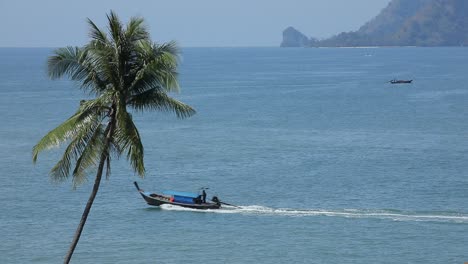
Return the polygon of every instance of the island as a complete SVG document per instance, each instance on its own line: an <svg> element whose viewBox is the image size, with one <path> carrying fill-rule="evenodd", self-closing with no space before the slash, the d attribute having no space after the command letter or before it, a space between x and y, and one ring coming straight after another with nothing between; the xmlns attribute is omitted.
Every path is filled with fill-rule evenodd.
<svg viewBox="0 0 468 264"><path fill-rule="evenodd" d="M378 46L420 46L424 47L439 46L468 46L468 4L468 0L392 0L377 16L360 27L357 31L343 32L329 38L320 40L313 38L309 38L293 27L289 27L283 31L283 40L280 47L355 47Z"/></svg>

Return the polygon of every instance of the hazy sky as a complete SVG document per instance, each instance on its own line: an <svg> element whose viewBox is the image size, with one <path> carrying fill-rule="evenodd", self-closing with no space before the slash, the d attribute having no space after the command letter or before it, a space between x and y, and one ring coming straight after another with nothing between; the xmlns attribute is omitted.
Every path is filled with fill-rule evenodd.
<svg viewBox="0 0 468 264"><path fill-rule="evenodd" d="M389 0L231 0L133 0L129 1L121 0L0 0L0 47L54 47L85 44L88 38L86 18L90 18L101 27L105 26L105 15L111 9L116 11L122 20L126 21L130 16L141 16L145 18L154 40L159 42L171 40L176 40L182 47L202 46L278 46L282 38L282 31L289 26L293 26L308 36L323 38L345 31L357 30L361 25L373 17L391 1Z"/></svg>

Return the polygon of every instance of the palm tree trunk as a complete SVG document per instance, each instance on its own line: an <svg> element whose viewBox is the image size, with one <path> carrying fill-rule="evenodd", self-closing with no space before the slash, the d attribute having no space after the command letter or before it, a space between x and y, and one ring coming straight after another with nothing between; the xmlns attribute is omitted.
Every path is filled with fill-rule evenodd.
<svg viewBox="0 0 468 264"><path fill-rule="evenodd" d="M66 256L65 257L64 264L68 264L70 261L79 240L88 216L92 206L95 198L98 192L100 184L105 163L109 154L109 148L111 140L115 125L114 119L115 115L111 113L111 120L107 129L107 133L104 146L104 149L101 155L100 161L97 172L92 192L89 198L81 219L76 231L72 242Z"/></svg>
<svg viewBox="0 0 468 264"><path fill-rule="evenodd" d="M64 264L68 264L70 261L73 253L76 247L79 240L85 224L95 198L97 194L102 176L103 169L106 158L106 154L102 154L100 162L93 189L81 218L81 220L75 233L73 240L65 258Z"/></svg>

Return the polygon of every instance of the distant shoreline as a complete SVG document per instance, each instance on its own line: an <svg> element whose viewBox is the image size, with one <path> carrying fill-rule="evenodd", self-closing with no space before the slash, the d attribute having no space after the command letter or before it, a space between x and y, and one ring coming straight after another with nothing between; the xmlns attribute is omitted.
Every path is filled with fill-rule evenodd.
<svg viewBox="0 0 468 264"><path fill-rule="evenodd" d="M290 47L268 46L223 46L213 47L209 46L203 47L189 47L191 46L183 47L182 45L181 49L251 49L265 48L292 49L308 49L312 48L325 49L367 49L390 48L468 48L468 46L342 46L336 47L326 46L322 46L314 47L316 46L296 47ZM0 47L0 49L42 49L56 49L61 47Z"/></svg>

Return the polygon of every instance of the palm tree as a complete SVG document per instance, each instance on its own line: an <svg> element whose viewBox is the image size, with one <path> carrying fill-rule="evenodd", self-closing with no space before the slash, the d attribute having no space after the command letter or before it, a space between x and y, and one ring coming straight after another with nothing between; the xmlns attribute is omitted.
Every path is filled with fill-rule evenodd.
<svg viewBox="0 0 468 264"><path fill-rule="evenodd" d="M85 182L90 173L96 173L94 186L64 262L69 263L99 188L104 169L108 178L110 174L111 159L125 154L133 169L142 178L145 173L143 157L144 151L139 133L128 110L132 109L136 112L151 110L172 111L180 118L188 117L196 113L191 107L167 95L168 92L178 91L177 73L178 57L178 48L174 42L159 44L153 43L142 18L131 18L127 25L123 25L115 13L111 11L107 16L108 22L108 31L101 30L88 18L91 42L82 47L69 47L57 49L48 61L48 73L52 80L66 76L80 84L80 88L96 98L81 101L79 108L70 118L44 136L33 148L33 163L37 161L38 155L41 151L67 143L63 156L50 171L51 178L56 181L66 181L71 175L74 188Z"/></svg>

